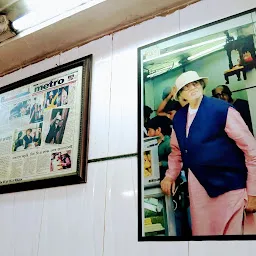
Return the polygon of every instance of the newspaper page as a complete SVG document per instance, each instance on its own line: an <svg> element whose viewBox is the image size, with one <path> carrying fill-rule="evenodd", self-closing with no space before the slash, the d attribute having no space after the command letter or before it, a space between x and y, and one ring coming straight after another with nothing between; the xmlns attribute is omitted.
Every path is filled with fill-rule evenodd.
<svg viewBox="0 0 256 256"><path fill-rule="evenodd" d="M77 172L77 157L78 153L81 111L82 77L82 67L78 67L61 73L7 92L0 95L0 186L11 184L74 174Z"/></svg>

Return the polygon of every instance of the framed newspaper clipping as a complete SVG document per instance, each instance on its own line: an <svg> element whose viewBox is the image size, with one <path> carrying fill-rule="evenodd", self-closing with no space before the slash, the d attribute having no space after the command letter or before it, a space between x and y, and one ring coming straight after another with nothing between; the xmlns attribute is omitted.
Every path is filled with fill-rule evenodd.
<svg viewBox="0 0 256 256"><path fill-rule="evenodd" d="M86 182L86 176L88 137L89 111L90 105L90 81L92 56L86 57L57 67L47 71L0 88L0 189L0 193L5 193L65 185L82 183Z"/></svg>

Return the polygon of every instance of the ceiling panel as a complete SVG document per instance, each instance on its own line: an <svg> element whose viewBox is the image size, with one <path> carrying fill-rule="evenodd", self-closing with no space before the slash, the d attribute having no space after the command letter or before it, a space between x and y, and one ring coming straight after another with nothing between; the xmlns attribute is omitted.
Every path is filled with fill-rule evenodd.
<svg viewBox="0 0 256 256"><path fill-rule="evenodd" d="M83 11L77 14L30 34L20 38L18 36L7 42L0 44L0 62L5 64L0 66L0 77L8 73L61 52L74 47L85 43L100 37L127 27L135 22L140 22L170 9L181 8L187 5L199 1L197 0L163 0L159 1L151 0L107 0L107 1ZM9 12L10 17L16 17L27 11L21 0L6 8ZM13 1L0 0L0 8L5 5ZM14 6L20 6L18 9Z"/></svg>

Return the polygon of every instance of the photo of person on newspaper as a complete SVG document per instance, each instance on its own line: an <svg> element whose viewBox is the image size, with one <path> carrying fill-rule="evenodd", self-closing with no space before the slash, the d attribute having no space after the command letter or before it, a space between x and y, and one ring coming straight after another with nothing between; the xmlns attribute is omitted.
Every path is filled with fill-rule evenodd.
<svg viewBox="0 0 256 256"><path fill-rule="evenodd" d="M59 106L67 105L68 103L68 96L69 86L65 86L65 87L60 88L58 94L59 95L57 105L58 103L58 107Z"/></svg>
<svg viewBox="0 0 256 256"><path fill-rule="evenodd" d="M30 100L25 100L27 101L23 101L16 104L14 106L11 110L10 112L10 116L9 119L11 120L21 117L29 115L30 111Z"/></svg>
<svg viewBox="0 0 256 256"><path fill-rule="evenodd" d="M13 148L12 146L13 151L20 151L28 149L31 149L36 147L41 146L41 141L42 127L42 123L38 124L31 125L26 128L24 126L24 129L20 130L17 129L15 132L14 137Z"/></svg>
<svg viewBox="0 0 256 256"><path fill-rule="evenodd" d="M63 139L66 123L68 118L69 108L58 108L52 110L50 123L47 135L45 141L45 143L54 144L61 144Z"/></svg>
<svg viewBox="0 0 256 256"><path fill-rule="evenodd" d="M181 97L187 100L188 104L176 113L173 120L173 129L171 137L171 145L172 151L169 156L168 161L169 167L166 172L165 177L161 183L162 190L165 194L170 195L175 191L175 181L182 169L187 170L189 196L192 227L192 235L196 236L223 235L239 235L250 233L256 234L256 224L253 213L256 212L256 143L255 139L239 113L231 104L220 99L205 96L203 92L208 82L208 78L199 76L197 72L193 71L186 71L176 78L176 92L174 98L178 100Z"/></svg>
<svg viewBox="0 0 256 256"><path fill-rule="evenodd" d="M58 106L58 98L59 94L58 92L59 90L57 89L55 90L50 91L45 94L45 101L44 105L45 109L49 109L54 108Z"/></svg>
<svg viewBox="0 0 256 256"><path fill-rule="evenodd" d="M41 94L40 96L34 97L31 107L30 112L30 123L35 123L44 121L43 120L43 98Z"/></svg>
<svg viewBox="0 0 256 256"><path fill-rule="evenodd" d="M62 152L57 152L52 154L51 157L50 171L52 172L65 169L71 168L71 152L69 149L68 151Z"/></svg>

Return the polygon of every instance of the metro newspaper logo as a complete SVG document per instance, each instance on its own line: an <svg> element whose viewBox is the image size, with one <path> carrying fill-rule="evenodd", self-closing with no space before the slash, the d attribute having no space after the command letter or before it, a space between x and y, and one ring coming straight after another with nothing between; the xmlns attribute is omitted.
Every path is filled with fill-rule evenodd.
<svg viewBox="0 0 256 256"><path fill-rule="evenodd" d="M59 78L54 79L49 82L47 82L40 84L36 84L32 86L34 86L34 90L35 94L37 92L43 91L49 89L53 87L62 85L66 83L70 83L72 79L73 80L75 80L71 82L75 82L77 76L77 72L73 72Z"/></svg>
<svg viewBox="0 0 256 256"><path fill-rule="evenodd" d="M49 89L50 88L61 85L62 84L66 81L65 80L64 78L59 78L61 79L53 80L52 80L48 83L43 84L39 85L38 84L33 86L36 87L34 88L34 92L38 92Z"/></svg>

